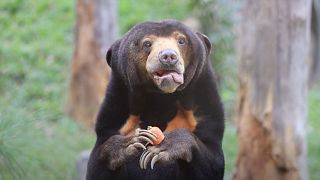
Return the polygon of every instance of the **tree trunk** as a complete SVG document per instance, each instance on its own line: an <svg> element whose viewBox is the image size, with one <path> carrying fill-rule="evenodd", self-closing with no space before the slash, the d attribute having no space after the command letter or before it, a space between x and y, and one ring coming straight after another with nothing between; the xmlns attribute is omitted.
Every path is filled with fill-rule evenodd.
<svg viewBox="0 0 320 180"><path fill-rule="evenodd" d="M319 82L320 80L320 0L313 0L312 9L311 28L312 36L311 41L312 49L310 61L310 66L309 85L312 86L315 82Z"/></svg>
<svg viewBox="0 0 320 180"><path fill-rule="evenodd" d="M72 69L69 89L68 106L68 111L71 116L82 124L88 127L92 127L95 117L104 96L108 78L108 67L105 58L108 46L115 40L116 34L116 19L117 5L116 0L94 0L90 1L86 0L77 0L76 10L77 14L77 19L75 37L75 48L72 63Z"/></svg>
<svg viewBox="0 0 320 180"><path fill-rule="evenodd" d="M308 179L307 166L307 148L305 136L305 129L307 117L308 60L309 55L311 0L246 0L241 13L242 17L240 21L237 53L239 58L239 97L237 107L237 120L239 143L239 149L234 180L285 180Z"/></svg>

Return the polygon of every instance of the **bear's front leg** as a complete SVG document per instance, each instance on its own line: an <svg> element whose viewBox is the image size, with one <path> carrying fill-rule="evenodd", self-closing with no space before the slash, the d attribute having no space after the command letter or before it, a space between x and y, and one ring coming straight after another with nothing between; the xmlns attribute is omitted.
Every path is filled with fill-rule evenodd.
<svg viewBox="0 0 320 180"><path fill-rule="evenodd" d="M152 144L156 140L156 136L148 131L139 128L135 130L135 134L130 136L116 135L110 137L106 142L102 144L100 154L100 159L104 159L107 163L107 167L111 170L115 170L132 157L136 157L140 152L141 154L141 149L146 150L146 145L148 144Z"/></svg>

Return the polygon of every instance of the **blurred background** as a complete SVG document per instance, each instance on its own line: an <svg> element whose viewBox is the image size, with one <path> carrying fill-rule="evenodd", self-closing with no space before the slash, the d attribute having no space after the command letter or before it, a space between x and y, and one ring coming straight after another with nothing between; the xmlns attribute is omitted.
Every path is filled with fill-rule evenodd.
<svg viewBox="0 0 320 180"><path fill-rule="evenodd" d="M237 105L239 89L238 65L241 58L237 52L237 35L238 29L241 35L241 27L240 9L250 7L241 1L223 0L138 0L99 0L91 1L79 0L75 1L57 0L1 0L0 6L0 179L28 179L32 180L49 179L76 179L76 159L83 150L91 149L95 141L95 135L93 131L94 117L102 100L110 71L105 62L104 57L109 46L137 23L148 20L177 19L185 23L194 29L207 35L213 44L212 60L219 79L219 89L225 106L226 116L226 127L223 145L226 162L225 179L232 179L236 171L239 140L237 136L237 115L241 114ZM308 66L308 80L302 84L307 90L305 102L306 108L302 107L308 115L304 129L306 138L301 140L307 144L307 165L310 179L317 180L320 176L320 142L319 137L320 121L320 90L319 81L320 77L319 54L317 57L319 38L319 1L312 1L312 8L310 2L310 24L311 44L301 44L313 50L307 62Z"/></svg>

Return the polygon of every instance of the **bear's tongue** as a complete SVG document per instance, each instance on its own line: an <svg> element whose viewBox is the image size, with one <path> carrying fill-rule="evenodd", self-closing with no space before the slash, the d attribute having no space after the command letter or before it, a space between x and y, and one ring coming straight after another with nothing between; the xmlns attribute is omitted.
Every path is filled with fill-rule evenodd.
<svg viewBox="0 0 320 180"><path fill-rule="evenodd" d="M173 71L160 71L162 72L158 72L154 77L154 79L157 84L157 85L161 85L163 81L167 80L168 81L172 81L178 84L183 84L184 80L183 78L183 74L178 74L177 72Z"/></svg>

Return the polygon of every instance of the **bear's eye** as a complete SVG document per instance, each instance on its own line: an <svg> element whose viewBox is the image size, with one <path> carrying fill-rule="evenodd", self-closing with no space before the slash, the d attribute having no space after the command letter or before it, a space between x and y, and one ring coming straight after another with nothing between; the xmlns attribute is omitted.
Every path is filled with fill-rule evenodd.
<svg viewBox="0 0 320 180"><path fill-rule="evenodd" d="M149 41L145 41L143 44L143 47L148 48L150 48L152 45L153 44Z"/></svg>
<svg viewBox="0 0 320 180"><path fill-rule="evenodd" d="M178 41L179 46L180 45L184 45L186 43L184 38L179 38Z"/></svg>

